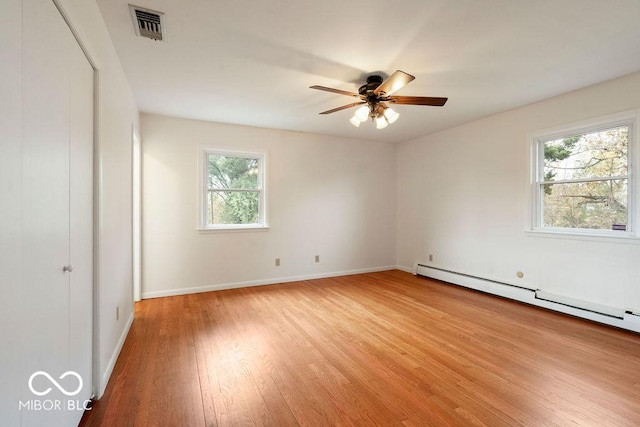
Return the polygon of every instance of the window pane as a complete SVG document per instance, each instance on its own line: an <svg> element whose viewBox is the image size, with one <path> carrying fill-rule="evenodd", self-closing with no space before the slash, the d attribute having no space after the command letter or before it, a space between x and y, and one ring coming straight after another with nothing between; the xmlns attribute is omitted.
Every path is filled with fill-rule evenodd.
<svg viewBox="0 0 640 427"><path fill-rule="evenodd" d="M258 189L259 159L255 158L247 158L208 154L208 188L235 189Z"/></svg>
<svg viewBox="0 0 640 427"><path fill-rule="evenodd" d="M589 178L627 176L627 157L629 126L622 126L601 131L582 134L544 142L544 176L541 178L545 181L569 180Z"/></svg>
<svg viewBox="0 0 640 427"><path fill-rule="evenodd" d="M576 183L548 184L543 184L541 189L543 196L543 227L556 227L594 229L625 230L627 222L627 179L612 180Z"/></svg>
<svg viewBox="0 0 640 427"><path fill-rule="evenodd" d="M208 225L235 224L255 224L259 222L259 192L248 191L221 191L209 190L208 195L207 218Z"/></svg>

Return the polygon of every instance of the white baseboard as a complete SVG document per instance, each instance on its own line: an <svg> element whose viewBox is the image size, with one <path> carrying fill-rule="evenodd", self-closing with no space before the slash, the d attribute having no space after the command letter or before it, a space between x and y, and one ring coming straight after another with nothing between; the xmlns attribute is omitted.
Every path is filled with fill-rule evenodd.
<svg viewBox="0 0 640 427"><path fill-rule="evenodd" d="M415 270L413 267L409 267L398 265L397 266L396 264L395 269L400 270L405 272L410 273L415 275Z"/></svg>
<svg viewBox="0 0 640 427"><path fill-rule="evenodd" d="M308 275L292 276L268 279L210 285L180 288L162 291L142 292L142 299L148 299L153 298L188 294L247 287L268 285L282 283L316 279L359 274L392 270L399 267L394 265L361 269L313 274Z"/></svg>
<svg viewBox="0 0 640 427"><path fill-rule="evenodd" d="M100 399L104 393L116 363L130 329L134 320L134 313L132 312L119 339L115 349L104 372L101 377L101 383L99 384L98 391L97 399Z"/></svg>

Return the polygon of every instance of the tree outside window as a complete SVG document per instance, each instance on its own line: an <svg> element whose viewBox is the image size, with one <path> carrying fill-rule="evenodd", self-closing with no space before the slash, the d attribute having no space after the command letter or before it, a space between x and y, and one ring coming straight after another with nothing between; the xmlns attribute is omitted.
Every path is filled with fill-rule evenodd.
<svg viewBox="0 0 640 427"><path fill-rule="evenodd" d="M628 206L628 158L628 153L631 125L627 124L594 131L581 132L539 141L538 183L541 206L540 227L626 231L629 217Z"/></svg>
<svg viewBox="0 0 640 427"><path fill-rule="evenodd" d="M228 153L205 150L204 159L204 165L206 186L204 198L207 207L203 207L205 218L205 227L214 228L228 226L253 225L264 226L264 193L263 182L264 158L263 154Z"/></svg>

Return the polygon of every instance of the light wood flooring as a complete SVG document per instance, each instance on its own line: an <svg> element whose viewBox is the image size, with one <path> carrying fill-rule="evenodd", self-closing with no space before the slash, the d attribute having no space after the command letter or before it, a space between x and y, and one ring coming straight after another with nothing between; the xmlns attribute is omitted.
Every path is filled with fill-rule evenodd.
<svg viewBox="0 0 640 427"><path fill-rule="evenodd" d="M136 304L134 322L103 398L83 417L83 426L170 426L269 425L273 426L374 425L439 426L456 425L502 426L522 425L533 426L640 426L640 335L634 334L399 271L384 272L146 300Z"/></svg>

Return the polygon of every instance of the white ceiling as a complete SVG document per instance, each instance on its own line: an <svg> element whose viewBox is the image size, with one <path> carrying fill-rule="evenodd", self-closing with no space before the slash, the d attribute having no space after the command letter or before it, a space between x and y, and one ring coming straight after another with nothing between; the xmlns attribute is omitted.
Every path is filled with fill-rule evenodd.
<svg viewBox="0 0 640 427"><path fill-rule="evenodd" d="M292 0L133 0L133 4L166 13L167 42L157 42L136 36L126 0L97 0L141 112L188 118L391 142L403 141L640 70L640 0L332 0L314 1ZM450 97L445 107L397 106L399 121L379 131L371 122L355 128L348 121L354 109L319 116L319 112L353 102L350 97L308 89L312 85L322 85L355 92L369 74L376 71L389 75L398 68L415 76L416 80L398 91L397 95Z"/></svg>

